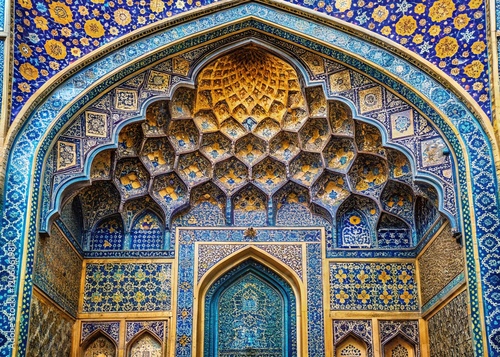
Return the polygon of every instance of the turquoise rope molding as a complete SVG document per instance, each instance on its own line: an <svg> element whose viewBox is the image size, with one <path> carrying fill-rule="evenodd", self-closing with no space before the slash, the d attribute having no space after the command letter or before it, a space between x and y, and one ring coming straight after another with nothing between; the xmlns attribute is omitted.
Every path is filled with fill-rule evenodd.
<svg viewBox="0 0 500 357"><path fill-rule="evenodd" d="M441 302L453 292L456 288L465 283L465 274L466 273L462 272L453 279L439 292L426 303L421 309L422 314L426 314L431 309Z"/></svg>
<svg viewBox="0 0 500 357"><path fill-rule="evenodd" d="M0 355L10 355L12 351L18 294L23 295L20 321L19 354L25 354L29 309L31 294L33 254L36 231L36 209L39 198L39 190L33 190L33 195L28 198L25 193L38 186L42 173L43 159L55 135L78 109L100 91L120 79L119 75L102 83L103 76L137 57L139 53L148 53L187 35L193 35L209 28L252 15L272 23L279 23L296 32L320 38L333 46L339 46L364 58L366 63L375 63L409 84L419 86L417 92L432 101L445 112L459 130L462 138L467 143L472 169L472 183L475 196L474 206L478 224L476 233L479 245L480 255L485 267L491 258L488 254L499 244L497 231L500 224L497 211L498 199L495 189L496 185L493 168L491 148L481 127L460 101L438 83L417 68L382 49L338 31L259 4L246 4L215 14L207 15L202 19L174 27L159 34L132 44L104 58L68 80L54 91L51 96L34 111L17 136L11 150L6 174L5 197L5 208L2 222L1 247L2 272L8 283L0 287L0 298L7 312L0 324ZM477 286L473 248L473 239L467 195L468 190L465 164L460 147L453 137L453 133L442 119L429 108L424 111L447 136L454 148L459 165L458 170L462 195L464 232L467 252L467 269L471 272L469 279L474 342L476 355L482 355L482 336L480 311L477 306ZM490 354L500 351L500 345L494 337L500 335L500 312L497 301L489 299L496 285L493 275L490 280L483 278L483 296L488 327ZM66 104L71 102L91 85L102 81L100 86L77 101L59 121L49 130L50 124ZM26 267L24 291L19 291L18 268ZM374 72L372 76L382 81L391 79L381 73ZM408 94L408 89L399 84L392 87ZM26 248L28 258L24 263L19 260ZM31 217L26 215L28 203L32 202ZM358 63L363 71L370 69L366 64ZM425 106L425 102L417 100L418 106ZM38 157L34 157L37 148L41 150ZM127 69L121 75L127 74L134 69ZM28 239L24 241L18 238L27 235ZM314 49L320 45L309 42ZM172 53L182 49L172 48Z"/></svg>

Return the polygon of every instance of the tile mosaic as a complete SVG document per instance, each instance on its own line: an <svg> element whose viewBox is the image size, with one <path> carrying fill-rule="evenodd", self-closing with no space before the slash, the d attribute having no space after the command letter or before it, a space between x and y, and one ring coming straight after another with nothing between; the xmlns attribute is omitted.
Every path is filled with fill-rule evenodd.
<svg viewBox="0 0 500 357"><path fill-rule="evenodd" d="M130 322L126 322L126 343L130 342L136 336L146 331L155 335L159 339L163 342L165 335L165 331L167 327L164 321L132 321Z"/></svg>
<svg viewBox="0 0 500 357"><path fill-rule="evenodd" d="M433 96L437 106L445 111L449 115L452 122L460 130L460 134L468 144L467 148L471 161L473 175L481 178L486 177L486 179L480 180L473 179L472 186L477 195L477 201L474 208L480 223L477 228L477 232L466 231L466 244L468 257L472 256L471 246L473 239L472 235L477 233L481 259L488 263L490 258L488 253L495 244L488 232L495 226L496 212L492 217L487 215L491 210L495 211L495 199L489 191L492 187L491 164L487 154L487 144L477 125L467 112L446 90L437 88L432 83L426 87L422 86L420 90L428 97ZM12 157L17 161L17 167L7 173L6 196L25 184L26 168L30 167L28 158L23 161L22 157L26 150L30 150L27 140L35 142L40 139L41 131L38 135L31 126L27 125L13 151ZM448 138L458 159L459 185L467 192L463 153L449 129L441 119L431 113L430 109L425 109L425 103L414 97L414 103L427 113ZM413 80L427 80L424 74L413 76L414 72L413 68L396 60L395 62L387 63L385 67L390 71L401 74L402 78L412 76ZM23 210L23 203L15 201L19 203L18 207L8 206L4 209L9 215L2 224L2 231L11 230L19 231L9 217L19 217L19 209ZM481 353L482 346L477 343L478 323L479 319L477 306L473 305L471 310L475 333L475 349ZM495 310L496 303L491 299L485 298L485 307L488 318L494 320L496 315ZM491 275L485 274L484 281L486 298L495 285ZM463 197L465 223L468 228L471 224L468 208L468 197ZM57 102L62 98L56 96L54 101L41 109L57 110L61 104ZM35 115L33 121L43 126L50 120L46 118ZM469 283L471 287L471 297L477 299L474 288L477 283L474 276ZM369 54L376 62L387 61L387 57L377 57L381 52ZM487 212L480 204L485 200L489 200L493 203ZM469 259L467 263L469 271L475 271L474 262ZM317 37L322 38L326 33L319 32ZM392 82L388 78L382 78L387 84ZM56 124L53 129L57 131L61 124ZM354 41L351 46L358 46L359 42ZM40 164L36 164L36 170L40 170ZM402 65L401 71L395 67ZM42 151L49 146L44 144ZM413 93L406 92L410 98ZM397 84L391 83L397 88ZM28 253L28 263L30 258ZM23 326L20 331L24 331ZM21 351L23 346L21 341ZM50 141L51 133L48 138Z"/></svg>
<svg viewBox="0 0 500 357"><path fill-rule="evenodd" d="M410 263L330 263L330 306L332 310L361 310L384 311L419 311L417 283L415 277L415 265Z"/></svg>
<svg viewBox="0 0 500 357"><path fill-rule="evenodd" d="M130 2L109 8L100 2L88 3L73 2L68 5L60 1L50 5L37 1L21 1L15 15L16 32L14 52L17 67L14 76L13 117L18 113L23 104L43 83L73 62L113 40L122 38L134 30L176 15L202 8L212 2L208 1L166 3L162 0L154 0L151 4ZM487 75L488 69L485 22L487 17L483 1L474 1L464 5L452 0L438 0L429 5L404 2L396 7L384 0L366 7L364 2L348 2L329 4L319 1L302 1L290 0L289 2L363 27L403 46L440 68L457 83L470 92L486 113L490 113ZM308 54L301 57L315 76L324 73L324 66L314 55ZM183 76L188 74L191 63L178 55L173 60L172 71ZM156 81L153 90L162 90L168 81L164 73L149 78L148 83ZM417 76L412 82L420 83L423 79ZM132 55L136 55L137 49L130 51ZM461 62L463 70L457 66ZM458 46L459 41L465 45ZM29 35L21 36L21 32Z"/></svg>
<svg viewBox="0 0 500 357"><path fill-rule="evenodd" d="M82 313L104 312L163 311L169 311L171 307L171 290L172 278L171 273L172 263L87 263L85 272Z"/></svg>
<svg viewBox="0 0 500 357"><path fill-rule="evenodd" d="M176 345L176 356L190 356L192 349L193 318L192 313L194 305L193 295L197 280L194 274L194 251L195 242L214 253L215 259L219 259L225 254L231 254L233 245L225 245L224 253L210 245L202 243L231 241L232 242L242 242L234 246L244 247L248 244L244 229L224 230L193 230L184 228L179 231L179 257L184 263L179 265L178 304L177 308ZM308 298L318 303L309 305L308 315L309 319L309 339L314 340L315 344L309 344L311 353L323 353L324 344L323 337L323 315L321 305L321 287L322 283L321 274L321 269L317 269L321 260L321 249L319 244L310 243L307 247L306 255L308 268L307 273L310 284L308 290ZM320 237L320 230L275 230L259 229L252 243L263 249L265 245L258 242L282 241L289 242L318 241ZM253 260L249 259L233 269L237 277L240 271L245 272L247 268L262 270L266 277L272 275L272 282L276 279L282 279L274 273ZM283 245L272 249L271 254L276 254L284 259L296 261L298 257L297 245L292 244L289 251L280 249ZM209 291L207 296L211 296L217 287L233 276L233 271L219 279L214 288ZM209 264L214 264L210 261L200 262L203 271L207 270ZM292 351L296 346L295 339L292 339ZM294 302L289 307L294 308ZM291 317L295 315L292 309ZM210 309L208 304L206 311Z"/></svg>

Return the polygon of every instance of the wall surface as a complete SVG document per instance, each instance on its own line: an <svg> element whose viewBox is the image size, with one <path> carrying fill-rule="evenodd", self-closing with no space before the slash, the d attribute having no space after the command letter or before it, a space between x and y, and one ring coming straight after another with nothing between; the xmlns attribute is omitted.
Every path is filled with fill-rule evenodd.
<svg viewBox="0 0 500 357"><path fill-rule="evenodd" d="M418 259L420 274L422 305L424 305L444 288L456 277L464 271L465 264L464 259L464 255L461 247L452 236L451 228L448 224L440 233L438 237L434 240L422 255Z"/></svg>
<svg viewBox="0 0 500 357"><path fill-rule="evenodd" d="M71 315L76 316L80 291L80 284L82 264L83 260L75 251L60 230L53 224L50 237L38 239L37 246L34 273L34 283L38 287Z"/></svg>
<svg viewBox="0 0 500 357"><path fill-rule="evenodd" d="M466 357L473 356L472 342L471 338L467 296L465 291L457 296L438 312L428 320L428 328L431 357Z"/></svg>
<svg viewBox="0 0 500 357"><path fill-rule="evenodd" d="M92 263L86 264L85 284L83 295L83 312L119 312L142 311L166 311L171 309L171 263L159 263L155 264L141 263L108 263Z"/></svg>
<svg viewBox="0 0 500 357"><path fill-rule="evenodd" d="M69 357L71 350L71 342L73 321L70 319L58 309L44 299L42 300L35 294L32 300L29 332L27 357L55 356L60 357Z"/></svg>
<svg viewBox="0 0 500 357"><path fill-rule="evenodd" d="M498 228L497 189L488 142L479 125L450 91L428 81L426 74L415 75L414 68L385 52L381 52L371 44L328 31L316 23L312 27L305 17L294 21L272 21L278 19L287 19L286 14L263 8L262 4L251 4L238 13L232 8L233 18L230 12L217 14L215 21L235 21L255 11L255 17L265 19L267 24L285 24L294 31L286 34L287 40L294 41L292 34L298 33L327 42L334 46L344 42L339 47L383 68L411 86L426 99L417 106L426 108L427 100L440 109L451 123L443 123L440 115L434 117L430 110L419 110L428 114L441 132L446 133L447 142L452 146L452 156L458 160L459 183L450 186L460 188L462 202L460 219L467 228L464 233L467 250L469 294L472 301L484 301L484 306L475 303L471 305L477 355L483 355L483 334L481 322L492 321L487 328L492 354L493 348L498 351L498 305L494 297L498 285L494 283L497 276L489 272L495 270L496 252L492 249L498 236L494 230ZM41 171L49 161L43 159L56 132L68 122L70 118L55 119L63 106L68 117L77 111L77 105L66 111L72 100L93 84L112 86L122 77L118 75L106 83L100 82L108 73L142 53L153 52L155 47L165 46L178 39L177 35L183 33L195 34L204 31L204 25L217 23L203 20L196 23L167 27L164 37L153 37L131 47L123 48L113 53L113 58L106 63L96 63L83 74L81 83L76 75L68 86L61 86L30 118L12 147L7 179L2 227L2 260L5 265L4 275L8 283L0 287L0 303L5 303L5 317L1 327L0 336L8 342L0 350L9 354L11 346L18 346L23 355L27 327L26 318L30 308L32 262L37 231L37 208L44 204L38 199ZM98 1L77 8L53 1L49 6L41 1L23 0L16 3L16 18L19 22L16 46L17 59L14 86L19 93L18 103L22 103L50 78L75 59L126 33L140 21L138 14L126 8L133 9L133 1L118 5L121 9L101 9ZM489 100L479 100L489 89L486 80L488 69L482 62L487 62L487 51L480 43L482 37L471 38L472 34L487 31L480 20L485 14L483 1L472 1L460 6L453 1L438 0L426 6L408 5L406 1L396 4L365 5L364 1L337 1L334 5L340 19L351 19L354 24L378 30L395 28L397 42L431 52L429 56L435 65L451 71L458 70L458 56L466 52L469 65L459 62L465 69L454 74L465 89L475 91L474 97L488 110ZM46 259L45 268L53 278L34 280L36 284L62 305L64 301L74 302L69 292L59 291L57 281L64 282L68 275L67 271L59 271L49 264L59 257L53 252L54 259ZM307 276L311 286L321 284L321 272L317 272L317 264L309 261L322 259L319 244L315 241L302 250L302 262L307 262ZM363 113L368 113L367 104L373 105L374 92L376 98L385 97L386 90L363 88ZM168 12L174 8L188 10L183 1L169 2L168 7L157 8L164 1L158 0L152 12L164 13L168 17L181 11ZM387 95L402 89L374 69L378 82L390 85ZM439 284L426 292L428 298L441 288L454 272L448 272L442 276ZM330 12L335 10L320 2L303 1L316 10ZM191 260L192 244L182 243L180 248ZM93 38L91 47L77 41L84 34ZM319 321L323 318L321 309L312 309L308 312ZM134 96L130 89L116 88L117 95ZM61 148L78 147L74 141L59 142ZM13 286L24 286L22 301ZM459 51L455 43L462 40L468 43ZM354 297L360 301L366 296L361 289ZM435 142L428 142L429 154L437 147ZM100 25L112 34L108 37L101 34ZM85 98L91 100L103 87L99 88ZM428 164L430 156L422 157L417 162ZM424 22L436 31L434 36L424 26ZM403 291L393 295L388 291L391 296L410 296ZM352 251L353 260L362 256L356 251ZM26 278L15 275L20 271L26 271ZM119 110L131 109L120 102ZM142 2L146 13L150 3ZM37 60L44 65L32 67ZM449 179L454 171L446 171ZM423 143L412 142L415 148ZM407 97L413 97L413 93L405 92ZM313 298L317 292L310 290L310 294ZM196 273L189 276L195 282ZM357 276L362 271L356 271L356 279L363 280ZM478 296L477 289L483 292L483 296ZM120 75L131 72L119 70ZM33 197L27 197L26 192L33 193ZM175 287L172 292L183 293ZM472 205L467 201L473 197L474 201ZM311 324L311 332L318 333ZM109 27L114 20L118 25ZM159 20L152 15L150 21ZM470 47L474 57L465 47ZM468 150L463 158L463 148ZM482 279L482 286L475 279ZM113 294L110 299L121 297ZM15 315L18 310L23 316ZM75 163L78 158L75 151ZM349 58L341 57L347 62Z"/></svg>

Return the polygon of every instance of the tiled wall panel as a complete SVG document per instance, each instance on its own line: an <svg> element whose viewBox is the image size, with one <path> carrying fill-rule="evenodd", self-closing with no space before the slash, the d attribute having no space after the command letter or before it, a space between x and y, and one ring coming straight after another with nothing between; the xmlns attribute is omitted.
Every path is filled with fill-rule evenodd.
<svg viewBox="0 0 500 357"><path fill-rule="evenodd" d="M83 297L83 312L87 313L94 312L136 312L167 311L171 309L171 263L91 263L86 265L85 282Z"/></svg>
<svg viewBox="0 0 500 357"><path fill-rule="evenodd" d="M75 316L77 309L80 290L80 283L82 264L82 259L71 246L64 236L54 224L51 230L51 236L44 238L40 238L37 243L37 247L34 274L34 283L62 307L74 316Z"/></svg>
<svg viewBox="0 0 500 357"><path fill-rule="evenodd" d="M27 357L53 356L62 357L69 357L71 350L71 341L73 321L69 319L53 306L46 303L34 295L32 300L30 322L29 329Z"/></svg>
<svg viewBox="0 0 500 357"><path fill-rule="evenodd" d="M470 324L468 312L466 291L464 291L447 304L447 305L428 320L428 328L431 357L466 357L473 356L472 342L470 328Z"/></svg>
<svg viewBox="0 0 500 357"><path fill-rule="evenodd" d="M451 281L464 270L465 265L464 260L464 255L461 247L452 236L451 228L448 224L444 229L421 256L418 260L420 272L420 279L422 300L422 304L426 303L434 296L438 293Z"/></svg>

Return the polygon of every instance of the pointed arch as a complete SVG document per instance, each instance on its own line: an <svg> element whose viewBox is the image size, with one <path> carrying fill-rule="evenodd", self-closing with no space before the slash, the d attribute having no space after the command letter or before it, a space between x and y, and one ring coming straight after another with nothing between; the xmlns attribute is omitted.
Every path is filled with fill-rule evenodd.
<svg viewBox="0 0 500 357"><path fill-rule="evenodd" d="M147 354L143 352L149 352L148 356L153 357L162 357L164 350L163 342L157 336L146 329L134 336L132 340L127 344L126 355L128 357L141 357Z"/></svg>
<svg viewBox="0 0 500 357"><path fill-rule="evenodd" d="M391 339L384 344L383 349L383 357L416 357L416 351L415 344L408 339L403 336L403 334L399 333Z"/></svg>
<svg viewBox="0 0 500 357"><path fill-rule="evenodd" d="M305 351L306 346L300 344L302 338L298 336L304 336L307 324L305 314L299 312L301 308L302 302L306 300L305 289L300 277L290 267L268 253L254 246L246 246L246 247L224 258L209 270L200 280L197 287L198 305L196 306L194 323L196 327L196 338L199 351L204 351L206 356L212 356L208 352L215 347L206 344L207 338L214 338L206 333L206 323L214 315L208 310L215 308L210 305L210 299L214 296L220 296L220 286L226 287L243 275L254 273L264 281L273 286L277 284L281 286L280 290L283 295L287 289L289 308L296 315L291 322L289 334L295 334L295 340L299 341L299 345L289 347L298 351ZM286 356L291 356L288 351ZM204 320L205 324L199 322Z"/></svg>
<svg viewBox="0 0 500 357"><path fill-rule="evenodd" d="M359 337L353 333L349 333L342 339L336 343L335 348L335 357L369 357L368 353L368 349L366 343Z"/></svg>
<svg viewBox="0 0 500 357"><path fill-rule="evenodd" d="M146 209L138 215L133 221L132 225L130 228L130 249L135 250L155 250L162 249L164 245L164 233L165 227L163 222L157 214L152 209Z"/></svg>
<svg viewBox="0 0 500 357"><path fill-rule="evenodd" d="M377 246L381 248L392 248L396 247L401 248L410 248L413 242L412 239L411 229L409 225L399 217L383 211L377 223Z"/></svg>
<svg viewBox="0 0 500 357"><path fill-rule="evenodd" d="M268 220L268 196L263 191L253 184L251 183L242 188L232 196L233 218L233 224L236 226L263 226L267 224Z"/></svg>
<svg viewBox="0 0 500 357"><path fill-rule="evenodd" d="M98 329L85 340L81 345L81 353L82 357L92 357L96 356L103 357L116 357L118 348L114 340L108 336L105 332L100 329Z"/></svg>

